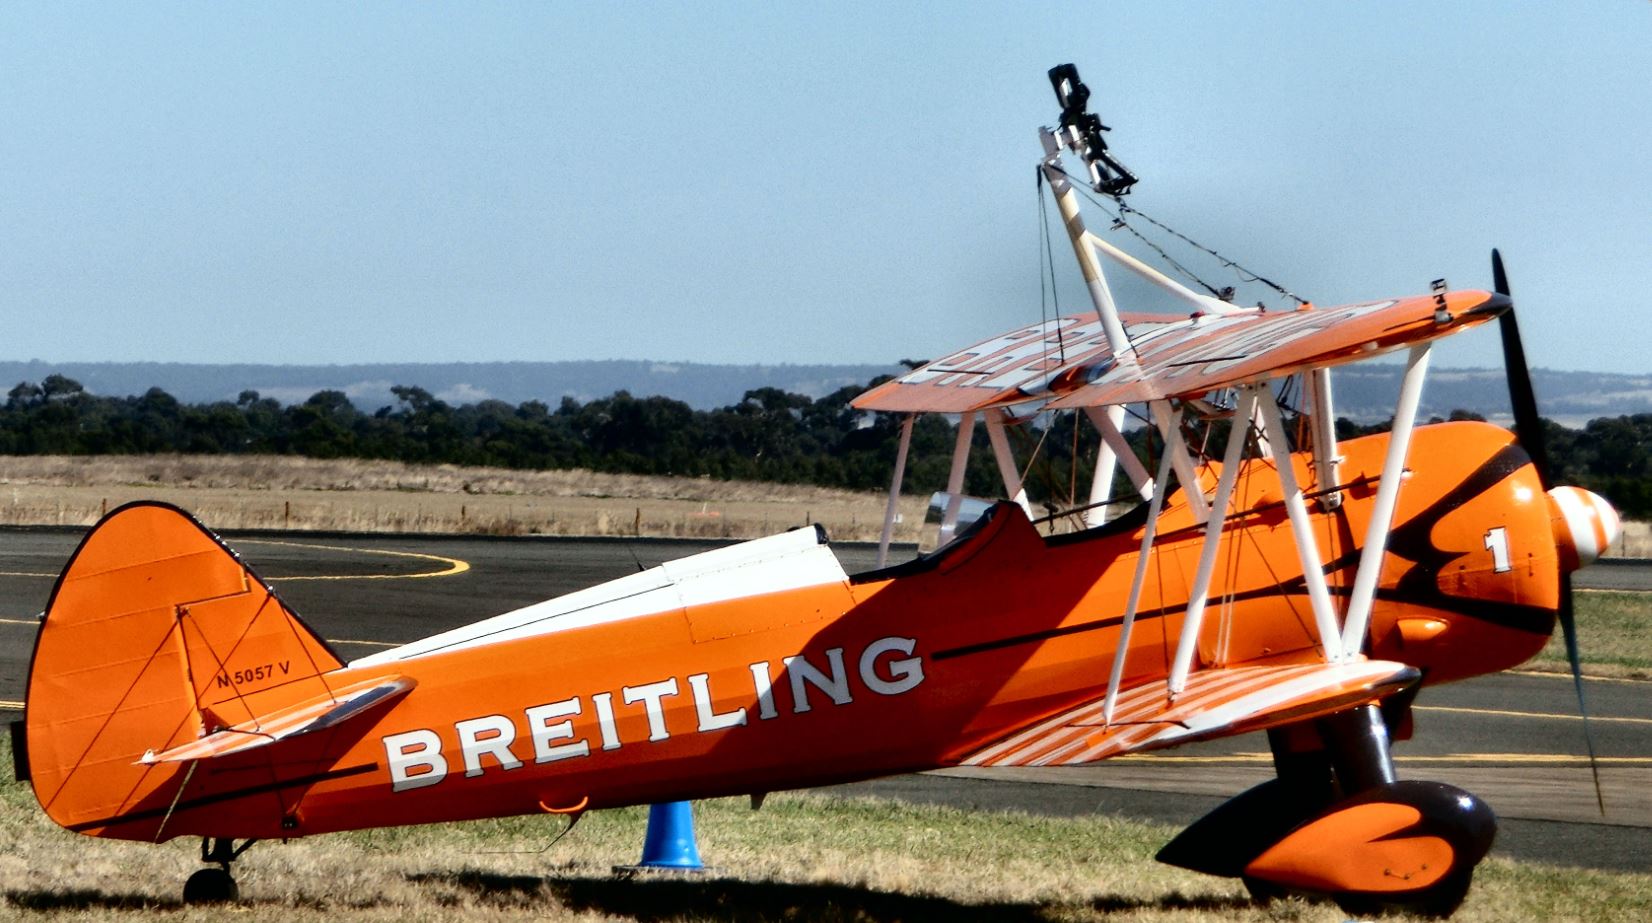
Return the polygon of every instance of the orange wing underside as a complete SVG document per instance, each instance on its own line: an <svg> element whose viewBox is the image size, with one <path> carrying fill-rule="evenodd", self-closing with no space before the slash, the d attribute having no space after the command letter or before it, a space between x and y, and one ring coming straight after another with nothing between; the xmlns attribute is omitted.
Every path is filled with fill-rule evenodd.
<svg viewBox="0 0 1652 923"><path fill-rule="evenodd" d="M1352 663L1243 667L1207 670L1190 675L1182 694L1170 696L1167 678L1149 682L1120 694L1111 721L1105 721L1103 700L1093 700L1012 735L963 759L961 765L990 766L1043 766L1083 764L1137 751L1168 747L1212 737L1251 731L1328 714L1377 699L1411 686L1419 677L1418 671L1403 664L1384 661L1361 661Z"/></svg>

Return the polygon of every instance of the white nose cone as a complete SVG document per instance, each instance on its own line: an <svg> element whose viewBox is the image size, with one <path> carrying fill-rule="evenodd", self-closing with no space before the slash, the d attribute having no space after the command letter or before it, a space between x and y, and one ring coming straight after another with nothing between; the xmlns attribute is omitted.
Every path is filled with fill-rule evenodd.
<svg viewBox="0 0 1652 923"><path fill-rule="evenodd" d="M1597 560L1621 535L1621 520L1615 509L1600 496L1579 487L1561 486L1548 491L1554 530L1563 568L1568 571L1586 566Z"/></svg>

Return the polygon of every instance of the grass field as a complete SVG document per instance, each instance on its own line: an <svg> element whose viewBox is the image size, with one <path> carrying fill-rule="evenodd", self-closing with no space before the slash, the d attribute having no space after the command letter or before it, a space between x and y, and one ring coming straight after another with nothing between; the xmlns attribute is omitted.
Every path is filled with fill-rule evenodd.
<svg viewBox="0 0 1652 923"><path fill-rule="evenodd" d="M158 456L0 456L0 525L90 525L110 509L137 499L160 499L182 506L219 531L256 528L341 531L751 538L811 522L824 524L835 541L877 540L885 511L886 494L779 484L605 474L578 470L540 472L357 460L323 460L286 456ZM927 498L909 496L902 499L895 541L920 542L934 530L921 527ZM1612 554L1652 558L1652 525L1627 522L1623 539Z"/></svg>
<svg viewBox="0 0 1652 923"><path fill-rule="evenodd" d="M579 470L540 472L270 456L104 456L88 458L49 456L0 456L0 524L91 525L110 509L137 499L165 500L187 509L213 528L224 531L253 528L371 532L581 535L630 535L709 538L750 538L813 522L823 524L836 541L877 540L887 499L883 493L831 490L809 486L607 474ZM905 497L896 541L917 541L927 498Z"/></svg>
<svg viewBox="0 0 1652 923"><path fill-rule="evenodd" d="M1105 817L1062 819L800 794L777 794L757 813L735 798L695 804L700 849L714 873L695 877L617 879L610 867L637 861L645 820L641 808L594 813L552 846L561 820L526 818L345 834L254 846L236 866L243 902L231 908L187 907L178 900L184 878L197 867L197 841L181 840L156 846L86 839L51 826L24 784L0 786L0 916L58 920L112 919L338 921L484 921L524 919L678 921L983 921L1340 921L1347 917L1332 905L1294 899L1263 907L1250 903L1240 883L1161 866L1151 856L1174 832L1172 828ZM1514 920L1644 920L1652 917L1652 876L1584 871L1517 863L1493 857L1485 863L1457 919L1465 922Z"/></svg>
<svg viewBox="0 0 1652 923"><path fill-rule="evenodd" d="M236 867L244 901L230 908L185 907L179 900L183 879L198 866L196 840L154 846L89 840L57 829L44 817L25 784L0 784L0 918L56 920L277 918L285 923L442 920L827 921L1341 921L1347 916L1330 904L1291 900L1264 907L1250 904L1241 885L1158 865L1150 858L1175 830L1106 816L1066 819L782 793L756 813L737 799L697 804L700 846L716 874L692 878L618 880L610 867L637 859L645 821L641 809L595 813L553 846L559 820L528 818L336 835L255 846ZM105 506L155 496L196 510L214 526L416 531L740 536L815 520L839 538L875 538L883 497L780 486L600 476L578 472L536 474L308 461L171 457L147 459L0 459L0 522L91 524ZM1652 920L1652 876L1537 866L1494 858L1485 863L1457 920ZM1580 635L1592 672L1652 676L1652 595L1584 592L1577 595ZM1536 661L1541 668L1565 669L1559 638ZM922 507L909 500L901 539L913 540ZM0 740L0 766L10 747Z"/></svg>
<svg viewBox="0 0 1652 923"><path fill-rule="evenodd" d="M1580 657L1591 675L1646 679L1652 677L1652 605L1652 593L1596 591L1578 591L1573 598L1577 621ZM1561 632L1557 629L1549 643L1529 665L1533 668L1556 671L1568 671L1569 667Z"/></svg>

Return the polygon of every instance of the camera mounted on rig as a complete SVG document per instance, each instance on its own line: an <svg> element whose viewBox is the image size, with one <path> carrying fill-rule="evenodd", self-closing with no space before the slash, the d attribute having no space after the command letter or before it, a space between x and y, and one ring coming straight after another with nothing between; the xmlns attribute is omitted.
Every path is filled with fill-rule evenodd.
<svg viewBox="0 0 1652 923"><path fill-rule="evenodd" d="M1091 90L1080 80L1075 65L1068 63L1049 69L1048 75L1061 106L1061 133L1063 143L1082 157L1089 169L1092 188L1098 193L1117 197L1127 194L1138 178L1109 153L1102 133L1110 130L1096 114L1086 111Z"/></svg>

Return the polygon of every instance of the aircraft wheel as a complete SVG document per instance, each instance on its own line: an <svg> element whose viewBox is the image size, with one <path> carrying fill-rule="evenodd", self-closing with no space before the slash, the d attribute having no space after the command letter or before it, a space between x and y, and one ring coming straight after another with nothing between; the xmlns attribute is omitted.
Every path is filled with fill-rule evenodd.
<svg viewBox="0 0 1652 923"><path fill-rule="evenodd" d="M183 892L183 899L186 904L201 904L234 902L238 899L238 885L227 870L216 868L205 868L197 871L187 879Z"/></svg>

